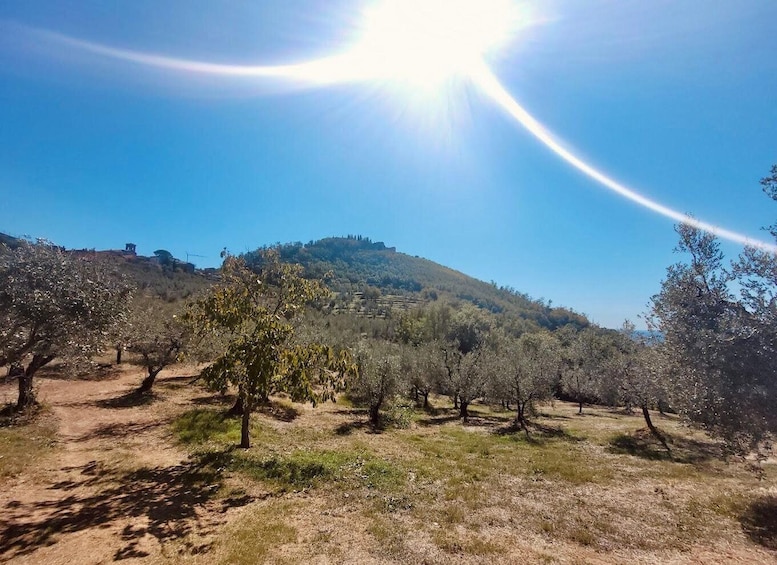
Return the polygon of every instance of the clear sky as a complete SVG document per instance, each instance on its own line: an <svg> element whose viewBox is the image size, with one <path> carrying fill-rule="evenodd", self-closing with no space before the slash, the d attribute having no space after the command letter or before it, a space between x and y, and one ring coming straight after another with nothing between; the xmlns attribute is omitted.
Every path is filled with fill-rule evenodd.
<svg viewBox="0 0 777 565"><path fill-rule="evenodd" d="M120 248L133 241L143 255L162 247L204 266L216 265L223 246L236 253L274 242L304 241L335 235L360 234L451 267L581 311L600 324L613 327L642 313L675 256L674 222L617 195L567 164L501 109L478 85L459 77L428 89L388 80L364 80L322 85L264 77L238 77L159 68L82 48L73 39L138 53L229 65L276 65L313 60L346 52L358 36L366 2L354 0L152 0L23 0L0 2L0 232L48 238L67 247ZM508 41L486 57L507 92L580 158L643 195L683 213L754 238L766 238L760 227L774 222L777 209L761 192L758 181L777 160L777 3L773 0L587 0L516 2L525 18ZM723 250L733 256L740 246L725 242Z"/></svg>

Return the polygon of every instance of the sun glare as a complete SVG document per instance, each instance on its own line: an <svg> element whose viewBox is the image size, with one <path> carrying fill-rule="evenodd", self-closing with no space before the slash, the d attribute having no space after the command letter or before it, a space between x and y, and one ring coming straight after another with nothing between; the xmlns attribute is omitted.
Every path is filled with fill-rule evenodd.
<svg viewBox="0 0 777 565"><path fill-rule="evenodd" d="M452 77L468 75L487 54L507 42L515 28L518 18L516 4L509 0L386 0L366 8L363 19L363 31L360 39L351 52L355 66L364 66L355 72L373 78L406 82L413 86L424 88L436 87Z"/></svg>

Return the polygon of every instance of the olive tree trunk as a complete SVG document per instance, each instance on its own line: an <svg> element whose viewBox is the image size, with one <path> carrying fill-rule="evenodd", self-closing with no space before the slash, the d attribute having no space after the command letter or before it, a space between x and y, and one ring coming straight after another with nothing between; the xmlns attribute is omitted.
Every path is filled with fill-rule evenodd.
<svg viewBox="0 0 777 565"><path fill-rule="evenodd" d="M17 410L23 410L36 404L36 400L33 385L33 378L36 372L42 367L54 359L54 356L50 356L35 354L27 368L24 371L19 368L15 371L18 376L18 389Z"/></svg>
<svg viewBox="0 0 777 565"><path fill-rule="evenodd" d="M137 390L138 394L142 394L150 392L157 376L162 369L163 368L148 368L148 376L142 381L141 385Z"/></svg>

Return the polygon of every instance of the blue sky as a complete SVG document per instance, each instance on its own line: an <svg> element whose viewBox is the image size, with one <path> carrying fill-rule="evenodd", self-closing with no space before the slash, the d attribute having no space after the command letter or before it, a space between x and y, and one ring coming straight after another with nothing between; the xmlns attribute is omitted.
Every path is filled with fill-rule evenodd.
<svg viewBox="0 0 777 565"><path fill-rule="evenodd" d="M559 159L471 84L458 83L441 93L420 98L384 82L298 88L274 82L191 75L157 69L87 53L40 36L39 29L114 47L202 61L250 65L298 62L340 52L353 38L365 1L141 1L26 1L0 3L0 231L48 238L67 247L117 248L134 241L143 255L164 247L183 259L187 253L207 256L199 265L216 265L223 246L237 253L265 244L358 233L457 269L584 312L603 325L614 326L643 312L669 264L676 261L673 222L609 192ZM492 70L521 104L576 153L623 183L674 209L753 237L767 237L759 228L773 222L777 208L761 193L758 181L777 160L777 4L771 0L630 2L554 0L527 4L539 20L516 33L512 42L489 59ZM724 242L723 250L732 257L740 247Z"/></svg>

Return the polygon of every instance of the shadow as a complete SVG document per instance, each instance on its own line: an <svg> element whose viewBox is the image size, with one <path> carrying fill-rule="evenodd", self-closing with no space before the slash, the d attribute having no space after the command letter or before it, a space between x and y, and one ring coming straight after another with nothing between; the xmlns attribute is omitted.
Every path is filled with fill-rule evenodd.
<svg viewBox="0 0 777 565"><path fill-rule="evenodd" d="M424 418L419 419L417 422L420 426L428 427L433 426L438 426L446 424L451 422L461 420L457 411L455 415L450 415L438 417Z"/></svg>
<svg viewBox="0 0 777 565"><path fill-rule="evenodd" d="M447 414L450 409L445 408L441 408L433 406L430 402L426 407L420 406L419 409L430 416L434 417L443 414Z"/></svg>
<svg viewBox="0 0 777 565"><path fill-rule="evenodd" d="M568 419L581 418L599 418L617 420L621 419L622 415L617 415L613 412L607 411L609 412L604 414L588 411L584 408L583 412L579 413L575 412L573 416Z"/></svg>
<svg viewBox="0 0 777 565"><path fill-rule="evenodd" d="M543 412L539 412L538 416L545 419L554 420L570 420L573 419L569 416L552 414Z"/></svg>
<svg viewBox="0 0 777 565"><path fill-rule="evenodd" d="M228 408L235 404L236 395L223 395L216 393L218 394L210 394L203 396L193 398L190 402L195 405L212 407L212 406Z"/></svg>
<svg viewBox="0 0 777 565"><path fill-rule="evenodd" d="M723 447L719 444L711 441L702 441L678 436L674 436L662 431L670 450L669 452L647 428L643 428L631 433L622 433L615 436L609 441L608 452L618 454L626 454L649 460L664 460L690 464L701 464L713 459L722 459L724 455Z"/></svg>
<svg viewBox="0 0 777 565"><path fill-rule="evenodd" d="M159 400L159 396L155 392L147 393L141 393L136 390L132 390L120 396L115 398L96 401L94 404L99 407L112 409L119 408L129 408L149 405Z"/></svg>
<svg viewBox="0 0 777 565"><path fill-rule="evenodd" d="M223 513L231 507L243 506L253 500L247 496L223 500L213 500L221 484L221 476L218 470L192 463L167 467L145 468L130 472L122 473L92 461L81 468L82 479L54 484L49 489L64 491L59 499L9 505L8 517L0 529L0 555L3 560L29 554L39 548L55 544L59 536L92 528L105 528L117 521L129 518L145 518L140 525L124 528L120 536L125 545L115 554L114 559L143 556L139 547L142 537L151 536L161 543L174 540L182 540L196 529L199 533L208 534L224 520L204 521L199 510L207 505ZM186 549L201 552L209 548L192 546ZM90 487L91 492L83 493L84 487Z"/></svg>
<svg viewBox="0 0 777 565"><path fill-rule="evenodd" d="M513 436L522 435L527 442L532 443L540 443L544 440L551 439L558 439L570 442L580 442L585 440L570 434L566 429L559 427L549 426L535 422L527 421L528 432L513 420L508 425L495 429L494 433L501 436Z"/></svg>
<svg viewBox="0 0 777 565"><path fill-rule="evenodd" d="M138 423L121 423L107 424L99 427L93 431L77 439L76 442L84 442L96 439L120 439L141 434L164 426L170 423L168 420L161 421L157 420L152 422Z"/></svg>
<svg viewBox="0 0 777 565"><path fill-rule="evenodd" d="M533 431L532 433L538 434L545 438L555 438L573 442L579 442L584 441L584 439L570 434L566 429L559 427L549 426L534 422L530 422L529 426Z"/></svg>
<svg viewBox="0 0 777 565"><path fill-rule="evenodd" d="M60 380L99 381L108 381L118 379L122 373L122 366L106 363L107 364L100 363L95 365L89 364L76 366L64 364L52 364L46 365L38 370L35 375L35 379Z"/></svg>
<svg viewBox="0 0 777 565"><path fill-rule="evenodd" d="M357 430L368 429L368 430L372 428L371 424L366 420L355 420L353 421L345 422L336 427L334 431L336 435L343 436L350 435L353 431Z"/></svg>
<svg viewBox="0 0 777 565"><path fill-rule="evenodd" d="M21 410L17 409L16 404L10 403L3 405L0 409L0 428L9 427L25 426L34 423L45 411L43 407L37 403Z"/></svg>
<svg viewBox="0 0 777 565"><path fill-rule="evenodd" d="M368 414L368 408L344 408L340 409L334 410L334 413L338 414L356 416L363 416Z"/></svg>
<svg viewBox="0 0 777 565"><path fill-rule="evenodd" d="M764 496L750 503L739 518L740 523L745 534L754 542L762 546L772 550L777 550L777 496Z"/></svg>
<svg viewBox="0 0 777 565"><path fill-rule="evenodd" d="M157 387L172 390L176 390L186 388L193 385L198 377L198 375L184 375L182 376L158 377L154 385L155 389Z"/></svg>
<svg viewBox="0 0 777 565"><path fill-rule="evenodd" d="M268 403L263 404L256 408L256 412L280 421L287 422L294 421L300 414L299 409L289 405L281 403L271 399Z"/></svg>
<svg viewBox="0 0 777 565"><path fill-rule="evenodd" d="M462 425L469 427L496 427L503 424L511 419L510 417L487 416L481 416L471 413L468 417L462 421Z"/></svg>

